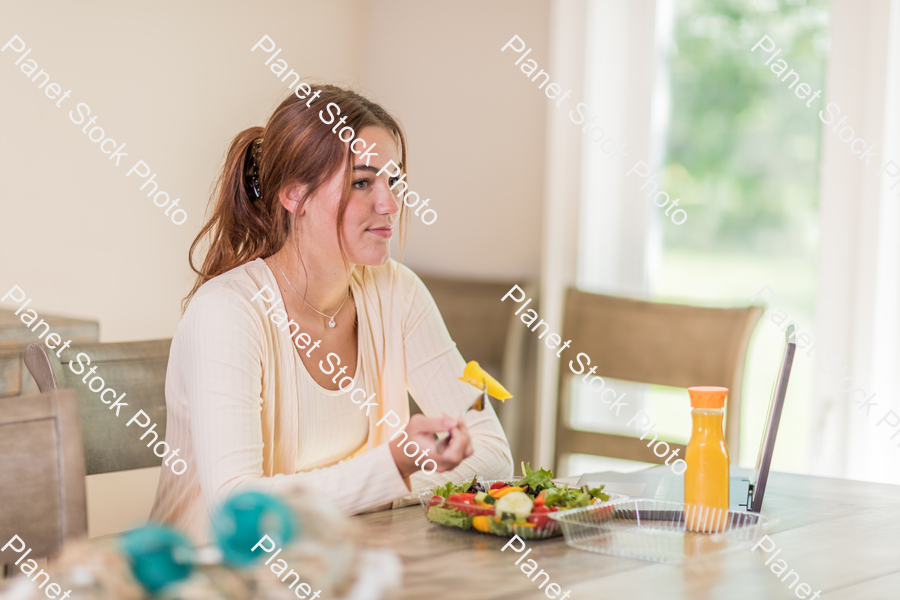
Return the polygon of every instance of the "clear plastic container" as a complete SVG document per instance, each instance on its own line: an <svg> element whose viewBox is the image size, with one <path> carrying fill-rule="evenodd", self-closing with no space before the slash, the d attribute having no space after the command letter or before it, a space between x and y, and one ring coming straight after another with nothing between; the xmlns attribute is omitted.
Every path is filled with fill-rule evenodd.
<svg viewBox="0 0 900 600"><path fill-rule="evenodd" d="M427 490L418 494L418 498L425 511L426 518L437 524L447 527L462 529L476 533L483 533L503 537L510 537L517 535L524 540L545 539L560 536L562 532L557 521L548 518L542 527L511 526L497 523L492 527L490 532L480 532L475 529L471 528L471 516L487 516L492 519L494 513L493 509L479 507L479 510L473 511L473 507L459 503L451 503L445 498L438 507L458 509L465 513L470 511L476 514L469 514L469 518L464 525L461 520L458 526L454 526L436 522L428 515L433 494L432 490ZM609 493L610 499L604 502L599 502L584 508L590 508L605 505L612 502L624 500L628 497L621 494ZM562 514L582 509L570 509L553 513L548 513L548 516ZM478 481L488 488L499 480Z"/></svg>
<svg viewBox="0 0 900 600"><path fill-rule="evenodd" d="M552 514L551 518L560 524L568 545L579 549L617 556L669 563L679 563L691 558L737 549L751 544L774 522L764 515L728 510L713 510L703 518L723 525L721 532L712 534L691 532L686 526L683 503L644 499L630 499L589 506Z"/></svg>

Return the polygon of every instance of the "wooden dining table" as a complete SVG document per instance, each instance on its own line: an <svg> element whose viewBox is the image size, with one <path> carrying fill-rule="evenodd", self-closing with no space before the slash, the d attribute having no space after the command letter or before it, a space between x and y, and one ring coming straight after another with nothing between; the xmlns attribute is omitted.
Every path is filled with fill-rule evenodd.
<svg viewBox="0 0 900 600"><path fill-rule="evenodd" d="M585 551L568 546L562 537L526 542L532 559L574 600L600 599L659 600L761 600L798 598L795 576L784 582L770 569L781 559L811 588L808 599L821 589L820 598L831 600L900 599L900 486L782 473L771 473L761 513L774 519L766 533L777 546L770 554L752 546L691 558L681 564L664 564ZM403 586L389 595L390 599L528 600L548 597L537 583L531 581L515 562L523 555L501 549L508 540L476 532L458 530L428 522L420 505L353 517L371 544L393 549L404 565ZM780 548L776 561L765 562Z"/></svg>

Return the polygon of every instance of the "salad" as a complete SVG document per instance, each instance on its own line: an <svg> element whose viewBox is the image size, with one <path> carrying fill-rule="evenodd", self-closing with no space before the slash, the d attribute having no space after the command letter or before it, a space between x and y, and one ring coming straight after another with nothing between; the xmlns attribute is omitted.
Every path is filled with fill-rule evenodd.
<svg viewBox="0 0 900 600"><path fill-rule="evenodd" d="M536 539L551 537L560 533L557 523L549 515L553 513L609 500L611 495L602 492L604 485L594 489L587 486L570 488L567 484L557 484L552 479L553 473L547 469L531 470L530 465L522 462L524 477L517 481L478 482L476 476L472 481L457 485L450 482L422 495L421 499L426 511L426 516L431 522L463 529L470 529L505 537L515 534L523 538Z"/></svg>

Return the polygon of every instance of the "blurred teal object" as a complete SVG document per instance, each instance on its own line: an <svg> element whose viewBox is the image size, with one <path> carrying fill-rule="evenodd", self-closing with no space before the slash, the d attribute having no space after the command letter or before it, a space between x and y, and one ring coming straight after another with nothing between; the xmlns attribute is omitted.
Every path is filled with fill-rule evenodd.
<svg viewBox="0 0 900 600"><path fill-rule="evenodd" d="M153 525L125 533L120 538L120 548L129 559L134 576L150 594L154 594L171 584L184 579L190 575L194 567L194 547L186 537L174 530L163 526Z"/></svg>
<svg viewBox="0 0 900 600"><path fill-rule="evenodd" d="M293 539L295 526L294 519L288 507L276 497L260 492L244 492L229 498L223 506L213 523L216 537L226 561L236 566L248 566L255 562L266 553L257 548L255 552L251 550L266 534L279 546L284 546Z"/></svg>

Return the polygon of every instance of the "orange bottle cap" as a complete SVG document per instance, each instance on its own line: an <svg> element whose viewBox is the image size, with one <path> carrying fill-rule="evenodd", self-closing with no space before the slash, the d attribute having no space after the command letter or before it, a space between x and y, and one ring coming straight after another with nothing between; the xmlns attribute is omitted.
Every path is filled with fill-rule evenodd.
<svg viewBox="0 0 900 600"><path fill-rule="evenodd" d="M711 386L698 386L688 388L692 408L702 408L719 409L724 408L726 396L728 392L728 388Z"/></svg>

